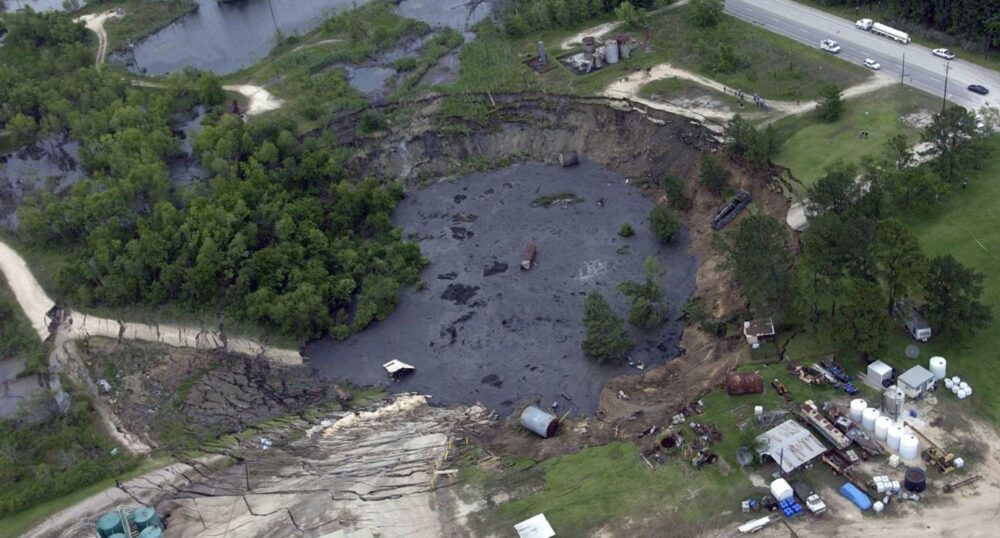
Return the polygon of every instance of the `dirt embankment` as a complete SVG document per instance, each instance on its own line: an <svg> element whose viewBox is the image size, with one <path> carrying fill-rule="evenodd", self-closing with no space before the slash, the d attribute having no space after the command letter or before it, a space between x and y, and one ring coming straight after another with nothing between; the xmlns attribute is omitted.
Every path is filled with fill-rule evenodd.
<svg viewBox="0 0 1000 538"><path fill-rule="evenodd" d="M704 153L721 151L719 136L697 122L627 100L520 94L473 97L486 103L489 112L477 121L451 118L444 122L440 115L441 98L433 98L406 105L405 127L390 130L394 134L372 138L355 138L354 129L360 114L345 115L329 125L341 142L358 150L354 165L367 174L402 178L411 183L461 172L455 164L477 160L500 165L518 161L554 162L562 152L572 151L635 180L646 194L659 200L667 199L659 181L668 174L683 178L693 207L679 216L691 233L691 250L699 259L695 292L715 319L730 319L746 307L731 274L724 269L724 257L711 246L711 219L723 201L697 186L697 162ZM642 375L626 375L610 380L601 394L597 419L569 425L557 439L541 445L522 435L493 435L483 441L500 450L541 459L639 432L654 424L665 424L676 411L722 384L725 374L737 364L740 339L720 339L689 325L684 331L681 356ZM739 188L751 192L758 208L782 220L790 204L777 187L760 177L749 175L731 163ZM384 107L380 109L391 121L396 111ZM517 429L515 412L506 430ZM620 390L630 399L618 398Z"/></svg>

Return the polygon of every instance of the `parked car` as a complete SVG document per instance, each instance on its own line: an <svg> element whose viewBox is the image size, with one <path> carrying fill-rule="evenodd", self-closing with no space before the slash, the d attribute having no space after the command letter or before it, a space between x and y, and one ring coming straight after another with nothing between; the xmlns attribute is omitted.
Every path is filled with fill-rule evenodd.
<svg viewBox="0 0 1000 538"><path fill-rule="evenodd" d="M863 62L864 66L874 70L879 70L881 67L880 63L870 58L866 58Z"/></svg>
<svg viewBox="0 0 1000 538"><path fill-rule="evenodd" d="M981 95L987 95L990 91L982 85L973 84L968 86L968 90Z"/></svg>
<svg viewBox="0 0 1000 538"><path fill-rule="evenodd" d="M943 58L947 60L951 60L955 58L955 54L949 50L944 48L933 49L932 54L934 55Z"/></svg>
<svg viewBox="0 0 1000 538"><path fill-rule="evenodd" d="M839 53L841 51L841 47L835 40L826 39L821 41L820 48L825 51L835 54Z"/></svg>

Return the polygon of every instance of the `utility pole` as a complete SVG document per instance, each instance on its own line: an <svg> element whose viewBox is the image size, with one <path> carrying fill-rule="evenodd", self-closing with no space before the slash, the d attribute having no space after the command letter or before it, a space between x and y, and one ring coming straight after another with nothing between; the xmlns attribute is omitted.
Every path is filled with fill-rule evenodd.
<svg viewBox="0 0 1000 538"><path fill-rule="evenodd" d="M947 91L948 83L950 68L950 61L946 63L946 74L944 86L944 91L942 99L942 110L943 112L946 106Z"/></svg>
<svg viewBox="0 0 1000 538"><path fill-rule="evenodd" d="M276 45L280 45L279 41L281 37L280 29L277 24L276 19L271 0L267 0L268 5L274 27L275 29ZM272 65L276 73L278 79L280 80L281 76L280 72L277 67L276 61L272 61Z"/></svg>
<svg viewBox="0 0 1000 538"><path fill-rule="evenodd" d="M904 83L905 69L905 52L903 52L902 55L902 59L901 80L901 87Z"/></svg>

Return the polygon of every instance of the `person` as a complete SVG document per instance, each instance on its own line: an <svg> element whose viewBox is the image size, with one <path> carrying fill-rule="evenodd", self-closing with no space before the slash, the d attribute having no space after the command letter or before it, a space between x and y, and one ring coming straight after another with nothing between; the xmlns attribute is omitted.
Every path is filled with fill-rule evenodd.
<svg viewBox="0 0 1000 538"><path fill-rule="evenodd" d="M967 188L968 184L968 180L966 179L964 179L962 184L962 188L965 189Z"/></svg>

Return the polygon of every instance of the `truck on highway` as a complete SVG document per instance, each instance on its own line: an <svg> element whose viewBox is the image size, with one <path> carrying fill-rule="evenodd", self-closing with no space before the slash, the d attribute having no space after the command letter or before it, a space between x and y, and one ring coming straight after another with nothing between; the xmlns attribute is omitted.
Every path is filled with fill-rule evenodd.
<svg viewBox="0 0 1000 538"><path fill-rule="evenodd" d="M813 489L806 483L802 481L795 481L791 486L795 494L805 505L812 515L819 515L826 511L826 506L821 497L813 491Z"/></svg>
<svg viewBox="0 0 1000 538"><path fill-rule="evenodd" d="M890 27L881 23L875 22L871 19L861 19L856 22L856 27L863 30L892 39L900 43L905 44L909 43L911 40L908 33Z"/></svg>

